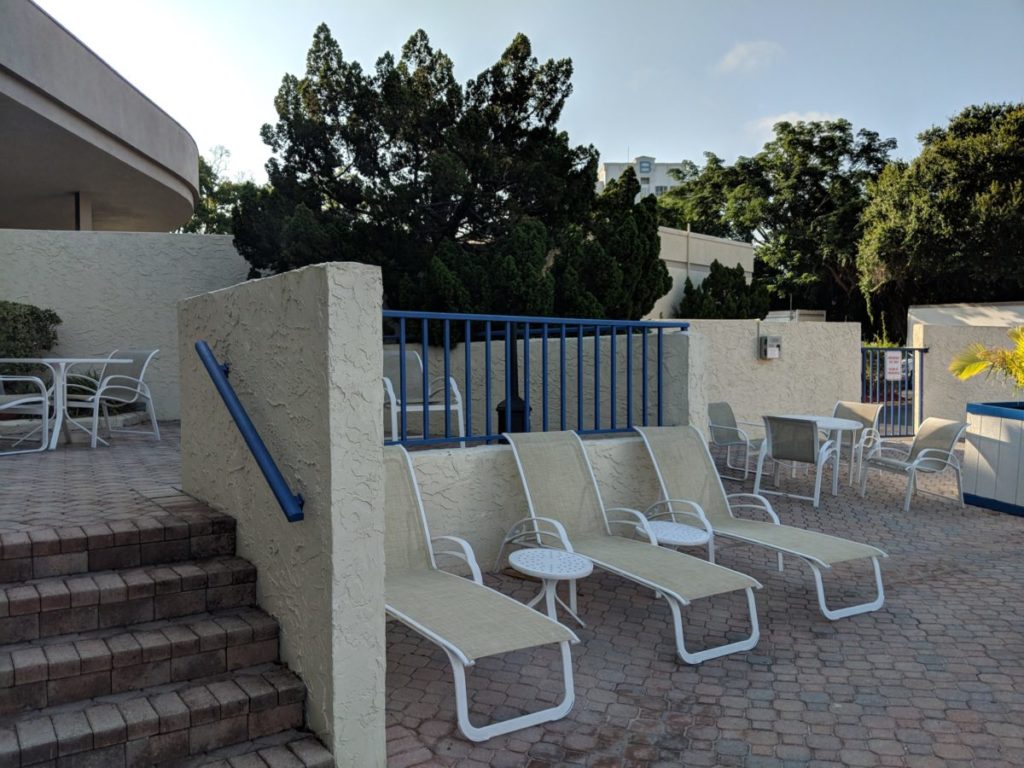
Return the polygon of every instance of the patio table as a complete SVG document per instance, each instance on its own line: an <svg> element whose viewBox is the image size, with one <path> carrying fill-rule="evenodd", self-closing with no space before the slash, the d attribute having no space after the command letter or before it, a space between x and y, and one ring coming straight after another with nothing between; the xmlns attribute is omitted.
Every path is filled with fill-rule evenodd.
<svg viewBox="0 0 1024 768"><path fill-rule="evenodd" d="M785 414L780 418L800 419L814 421L819 431L836 434L837 445L836 472L841 465L842 435L843 431L852 431L851 450L858 431L864 428L863 424L857 420L839 418L832 416L825 416L802 414ZM850 484L853 485L854 477L854 468L851 456L850 469Z"/></svg>
<svg viewBox="0 0 1024 768"><path fill-rule="evenodd" d="M557 622L556 603L561 606L582 626L586 626L577 614L576 595L576 580L590 575L594 567L590 560L577 554L558 549L540 548L527 548L512 552L508 559L511 566L522 573L540 579L543 585L541 590L526 606L533 607L543 598L546 602L547 615ZM569 604L564 603L557 595L557 583L562 580L569 580Z"/></svg>
<svg viewBox="0 0 1024 768"><path fill-rule="evenodd" d="M112 363L131 363L131 359L123 358L97 357L44 357L40 358L0 358L0 365L16 364L42 365L49 368L53 374L53 389L54 421L51 434L49 450L56 449L63 422L66 415L66 382L68 369L75 365L91 365L102 366ZM74 424L74 420L67 417Z"/></svg>

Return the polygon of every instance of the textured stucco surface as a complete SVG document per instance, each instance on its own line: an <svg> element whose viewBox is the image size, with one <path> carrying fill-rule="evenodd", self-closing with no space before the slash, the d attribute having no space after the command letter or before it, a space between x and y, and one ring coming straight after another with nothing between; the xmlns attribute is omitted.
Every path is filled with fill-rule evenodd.
<svg viewBox="0 0 1024 768"><path fill-rule="evenodd" d="M855 323L770 323L751 320L690 320L691 351L689 365L690 420L699 429L706 430L708 402L728 401L738 419L759 422L764 414L831 414L836 400L860 400L860 325ZM781 336L783 356L776 360L758 360L758 335Z"/></svg>
<svg viewBox="0 0 1024 768"><path fill-rule="evenodd" d="M412 452L412 457L432 535L456 535L467 539L473 547L482 568L491 569L504 535L513 524L529 514L512 451L508 446L488 446L468 449L448 449ZM642 442L638 437L592 438L585 441L606 507L624 506L643 509L658 498L657 482Z"/></svg>
<svg viewBox="0 0 1024 768"><path fill-rule="evenodd" d="M229 286L246 279L248 265L233 247L230 236L141 233L113 233L0 229L0 298L55 309L64 322L58 328L58 344L52 352L58 355L93 355L119 348L160 348L160 352L147 373L146 379L153 393L159 419L176 419L180 415L176 302L188 297Z"/></svg>
<svg viewBox="0 0 1024 768"><path fill-rule="evenodd" d="M949 372L948 367L953 358L971 344L979 342L989 346L1011 347L1011 343L1006 334L1010 327L916 325L913 330L912 345L930 349L923 357L923 417L932 416L963 421L966 417L965 407L968 402L994 402L1014 400L1018 397L1011 385L998 378L987 378L984 374L962 382Z"/></svg>
<svg viewBox="0 0 1024 768"><path fill-rule="evenodd" d="M333 749L338 765L384 766L383 486L380 373L382 344L380 321L382 294L379 268L338 263L308 268L193 298L180 304L182 383L182 477L185 490L238 519L238 552L259 567L259 604L281 622L281 658L307 682L307 721ZM194 351L193 341L205 338L219 359L231 364L231 382L290 486L306 498L304 521L287 523Z"/></svg>

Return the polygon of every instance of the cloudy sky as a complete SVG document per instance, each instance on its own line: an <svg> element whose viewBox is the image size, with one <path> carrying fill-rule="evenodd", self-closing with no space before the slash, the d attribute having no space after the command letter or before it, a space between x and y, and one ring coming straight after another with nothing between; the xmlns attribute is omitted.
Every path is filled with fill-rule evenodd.
<svg viewBox="0 0 1024 768"><path fill-rule="evenodd" d="M708 149L730 160L759 151L776 120L841 118L899 140L897 155L908 159L918 153L917 132L944 121L970 103L1024 100L1024 0L774 0L618 0L288 0L36 0L49 13L184 126L205 155L218 144L231 151L229 174L264 179L263 165L270 153L258 137L261 124L274 120L273 99L284 73L301 74L315 25L326 21L347 57L370 67L383 51L395 51L419 27L454 60L457 76L464 81L494 62L517 31L526 33L540 59L570 57L575 64L574 90L561 121L574 143L593 143L610 162L645 154L665 161L696 160Z"/></svg>

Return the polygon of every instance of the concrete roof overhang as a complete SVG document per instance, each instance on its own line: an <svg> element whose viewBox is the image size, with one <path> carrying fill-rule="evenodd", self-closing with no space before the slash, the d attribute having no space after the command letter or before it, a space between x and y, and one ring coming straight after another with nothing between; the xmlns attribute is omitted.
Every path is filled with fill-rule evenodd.
<svg viewBox="0 0 1024 768"><path fill-rule="evenodd" d="M194 140L183 128L38 7L24 0L0 0L0 228L75 229L75 193L81 194L91 206L92 230L169 231L185 223L198 200L198 153Z"/></svg>

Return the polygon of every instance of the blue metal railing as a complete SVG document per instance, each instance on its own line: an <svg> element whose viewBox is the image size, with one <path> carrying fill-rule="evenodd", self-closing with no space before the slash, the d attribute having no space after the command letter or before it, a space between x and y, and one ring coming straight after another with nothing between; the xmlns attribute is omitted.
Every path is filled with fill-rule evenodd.
<svg viewBox="0 0 1024 768"><path fill-rule="evenodd" d="M664 422L664 332L687 330L688 324L681 321L636 321L424 312L384 310L385 344L397 344L398 350L385 350L386 411L392 420L385 442L412 445L495 442L505 431L556 430L574 429L582 434L630 433L634 425ZM443 436L431 435L431 412L443 417ZM504 349L504 363L495 371L494 352ZM634 378L639 371L641 396L637 404ZM539 365L529 342L540 342ZM625 380L625 403L619 402L622 376ZM460 353L452 345L456 336L464 346ZM453 371L461 357L463 371ZM569 371L573 356L577 371ZM653 345L656 359L648 361ZM432 348L431 339L443 343ZM455 419L462 429L452 429Z"/></svg>
<svg viewBox="0 0 1024 768"><path fill-rule="evenodd" d="M862 402L883 404L879 419L879 432L883 437L910 436L915 434L921 417L919 405L923 396L923 355L928 352L928 348L900 347L896 348L874 347L862 347Z"/></svg>
<svg viewBox="0 0 1024 768"><path fill-rule="evenodd" d="M304 500L301 494L293 494L237 396L228 380L228 366L220 364L205 341L201 340L195 342L196 350L235 423L289 522L296 522L303 519Z"/></svg>

